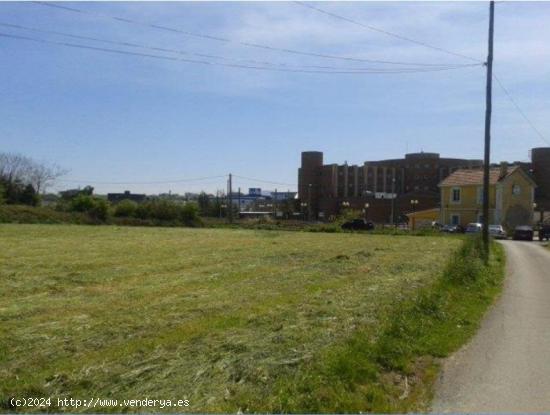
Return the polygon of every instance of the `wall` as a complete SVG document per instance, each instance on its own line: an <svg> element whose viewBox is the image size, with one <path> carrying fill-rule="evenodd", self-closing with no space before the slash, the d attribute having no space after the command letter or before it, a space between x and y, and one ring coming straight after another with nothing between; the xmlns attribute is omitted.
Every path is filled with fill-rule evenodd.
<svg viewBox="0 0 550 415"><path fill-rule="evenodd" d="M479 215L482 214L482 199L478 197L478 193L482 187L481 185L462 186L442 187L441 196L442 215L441 219L443 224L451 224L452 215L456 214L460 216L460 225L465 226L470 223L479 221ZM491 222L495 222L496 196L496 189L495 185L491 185L489 191L489 206L490 212L489 217ZM452 188L461 188L461 201L458 203L451 203Z"/></svg>

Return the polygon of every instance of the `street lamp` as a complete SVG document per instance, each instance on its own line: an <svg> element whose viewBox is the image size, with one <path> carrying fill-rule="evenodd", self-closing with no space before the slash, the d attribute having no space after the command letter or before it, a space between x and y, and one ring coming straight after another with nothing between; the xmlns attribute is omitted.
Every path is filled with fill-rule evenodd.
<svg viewBox="0 0 550 415"><path fill-rule="evenodd" d="M416 206L418 205L419 201L415 199L412 199L410 202L412 207L412 211L413 215L412 220L412 230L415 230L415 219L414 215Z"/></svg>
<svg viewBox="0 0 550 415"><path fill-rule="evenodd" d="M368 202L364 204L365 221L369 220L368 219L368 210L370 206L370 205Z"/></svg>
<svg viewBox="0 0 550 415"><path fill-rule="evenodd" d="M308 203L306 202L301 202L300 204L302 212L302 218L305 219L305 211L308 205Z"/></svg>
<svg viewBox="0 0 550 415"><path fill-rule="evenodd" d="M544 219L543 214L543 209L541 209L540 214L539 223L543 223ZM538 206L537 203L533 203L533 208L535 214L536 211Z"/></svg>
<svg viewBox="0 0 550 415"><path fill-rule="evenodd" d="M394 176L392 179L392 186L391 205L391 223L392 227L394 225L395 215L395 187L396 179Z"/></svg>

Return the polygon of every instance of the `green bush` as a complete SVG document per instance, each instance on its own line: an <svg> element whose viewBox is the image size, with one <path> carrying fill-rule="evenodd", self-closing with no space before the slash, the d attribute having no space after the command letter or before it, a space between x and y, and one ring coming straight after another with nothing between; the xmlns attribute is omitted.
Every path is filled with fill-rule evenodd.
<svg viewBox="0 0 550 415"><path fill-rule="evenodd" d="M199 209L197 204L193 203L187 203L181 207L179 215L182 222L188 225L196 224L199 220Z"/></svg>
<svg viewBox="0 0 550 415"><path fill-rule="evenodd" d="M69 204L69 210L79 212L87 212L91 210L94 206L94 198L89 195L80 194L71 200Z"/></svg>
<svg viewBox="0 0 550 415"><path fill-rule="evenodd" d="M193 203L178 203L166 200L152 200L138 205L137 206L134 213L134 217L144 220L152 220L171 223L175 225L182 223L186 225L192 226L199 223L199 218L198 214L199 210L197 204Z"/></svg>
<svg viewBox="0 0 550 415"><path fill-rule="evenodd" d="M137 203L131 200L127 199L125 199L118 203L115 207L114 212L114 216L119 217L131 217L135 216L138 205Z"/></svg>
<svg viewBox="0 0 550 415"><path fill-rule="evenodd" d="M107 201L103 199L96 198L92 207L88 212L89 216L95 219L102 221L106 221L108 217L109 205Z"/></svg>
<svg viewBox="0 0 550 415"><path fill-rule="evenodd" d="M109 205L107 201L90 195L80 194L73 198L69 203L69 210L75 212L86 212L93 219L103 221L107 220L108 216Z"/></svg>

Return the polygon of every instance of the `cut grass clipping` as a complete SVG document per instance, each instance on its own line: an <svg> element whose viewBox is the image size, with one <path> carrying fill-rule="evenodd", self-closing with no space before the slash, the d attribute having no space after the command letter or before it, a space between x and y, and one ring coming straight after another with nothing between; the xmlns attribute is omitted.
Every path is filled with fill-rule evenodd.
<svg viewBox="0 0 550 415"><path fill-rule="evenodd" d="M475 332L484 313L500 291L504 274L504 255L502 246L493 242L489 265L484 265L481 240L477 238L468 238L453 256L439 279L431 286L423 288L413 299L403 301L387 314L385 323L380 335L373 340L369 333L359 330L343 344L330 350L303 374L298 376L289 384L282 384L278 398L281 402L280 409L291 412L303 412L304 407L310 412L333 412L338 413L366 411L377 412L404 412L429 410L432 388L438 369L437 358L445 357L465 343Z"/></svg>
<svg viewBox="0 0 550 415"><path fill-rule="evenodd" d="M49 411L84 412L195 412L400 412L425 409L437 366L436 360L459 347L472 335L484 310L497 294L502 276L503 257L499 246L494 247L489 269L480 262L476 241L449 237L421 237L211 229L132 228L61 225L0 225L0 282L3 292L0 308L0 402L4 411L11 411L9 397L133 399L190 399L189 408L104 407L97 409L50 407ZM37 411L27 407L17 411Z"/></svg>

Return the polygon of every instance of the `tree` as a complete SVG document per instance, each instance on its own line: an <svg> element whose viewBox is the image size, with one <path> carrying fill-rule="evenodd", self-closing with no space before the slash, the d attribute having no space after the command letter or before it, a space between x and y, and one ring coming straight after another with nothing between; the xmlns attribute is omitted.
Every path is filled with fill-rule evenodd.
<svg viewBox="0 0 550 415"><path fill-rule="evenodd" d="M52 185L55 181L57 179L67 173L67 171L54 164L49 165L44 163L39 163L33 162L29 167L28 178L30 182L35 188L37 193L44 192L46 188Z"/></svg>
<svg viewBox="0 0 550 415"><path fill-rule="evenodd" d="M197 200L199 209L201 215L206 216L209 214L210 206L210 198L205 192L201 192L199 195Z"/></svg>
<svg viewBox="0 0 550 415"><path fill-rule="evenodd" d="M29 184L24 187L24 188L19 198L19 202L23 204L33 206L37 206L40 200L39 196L33 186L33 185Z"/></svg>
<svg viewBox="0 0 550 415"><path fill-rule="evenodd" d="M10 195L7 198L9 203L23 203L16 198L12 195L24 193L26 185L31 185L36 194L45 191L47 187L52 185L56 180L67 172L56 165L43 162L38 162L28 157L19 154L5 153L0 153L0 181ZM27 191L26 197L30 195L30 187Z"/></svg>

